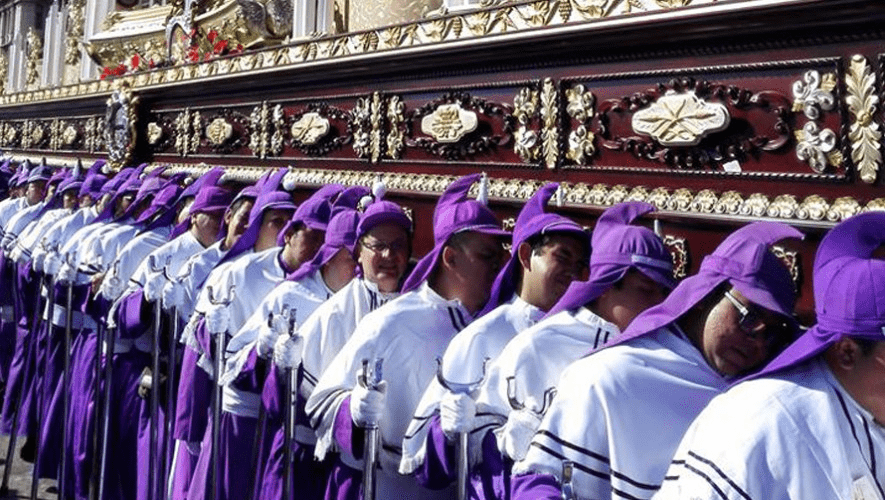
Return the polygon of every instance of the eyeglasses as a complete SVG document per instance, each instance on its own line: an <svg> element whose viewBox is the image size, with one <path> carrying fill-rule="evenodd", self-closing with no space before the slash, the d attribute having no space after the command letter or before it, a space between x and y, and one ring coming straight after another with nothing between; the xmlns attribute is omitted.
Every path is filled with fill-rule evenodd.
<svg viewBox="0 0 885 500"><path fill-rule="evenodd" d="M739 315L738 324L742 331L750 338L754 340L761 340L770 345L776 341L784 339L788 330L788 326L784 323L776 325L769 325L764 322L757 311L752 310L743 304L732 294L730 290L726 290L724 295L732 305L738 311Z"/></svg>
<svg viewBox="0 0 885 500"><path fill-rule="evenodd" d="M393 254L402 252L407 249L407 243L400 240L390 242L362 242L361 245L375 253L382 254L389 250Z"/></svg>

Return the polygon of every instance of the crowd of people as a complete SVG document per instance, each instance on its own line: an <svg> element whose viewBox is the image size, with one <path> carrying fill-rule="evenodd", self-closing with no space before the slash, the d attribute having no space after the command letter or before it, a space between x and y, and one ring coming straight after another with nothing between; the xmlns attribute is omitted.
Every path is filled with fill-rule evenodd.
<svg viewBox="0 0 885 500"><path fill-rule="evenodd" d="M269 170L251 186L225 182L221 167L195 177L140 165L112 172L99 160L86 170L6 161L0 168L0 384L3 396L0 431L11 436L5 467L18 458L34 463L33 478L57 479L59 497L68 500L209 500L592 499L885 499L885 253L885 213L861 213L832 228L819 245L812 269L817 323L806 330L795 320L796 285L771 245L804 234L779 222L753 222L731 233L701 262L697 273L676 282L670 253L647 219L655 206L642 202L624 202L604 210L591 230L547 208L559 185L545 184L522 206L511 233L487 206L482 174L463 176L448 185L433 211L433 248L424 256L412 256L414 223L406 208L384 198L384 186L323 185L298 204L283 185L287 169ZM25 440L18 457L13 456L17 438Z"/></svg>

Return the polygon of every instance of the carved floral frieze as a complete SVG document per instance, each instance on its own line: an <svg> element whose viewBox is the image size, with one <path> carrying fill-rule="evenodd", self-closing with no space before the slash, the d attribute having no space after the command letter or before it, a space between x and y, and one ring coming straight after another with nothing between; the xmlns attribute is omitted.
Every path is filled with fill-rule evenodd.
<svg viewBox="0 0 885 500"><path fill-rule="evenodd" d="M730 116L726 107L722 104L706 102L691 91L678 93L674 90L670 90L648 106L633 113L632 120L633 130L637 133L649 136L664 146L696 146L705 137L712 133L724 130L729 125Z"/></svg>

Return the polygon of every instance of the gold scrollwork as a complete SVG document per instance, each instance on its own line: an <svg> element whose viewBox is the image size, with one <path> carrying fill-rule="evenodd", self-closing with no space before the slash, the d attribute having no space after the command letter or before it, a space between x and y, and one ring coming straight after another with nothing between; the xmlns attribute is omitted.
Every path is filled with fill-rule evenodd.
<svg viewBox="0 0 885 500"><path fill-rule="evenodd" d="M328 119L315 112L310 112L303 115L290 126L290 133L293 140L305 145L313 145L318 143L330 130L330 123Z"/></svg>
<svg viewBox="0 0 885 500"><path fill-rule="evenodd" d="M649 106L634 113L632 119L632 128L637 133L649 136L664 146L696 146L706 135L726 129L731 121L727 106L719 103L710 103L700 98L693 92L678 93L668 89L667 93Z"/></svg>
<svg viewBox="0 0 885 500"><path fill-rule="evenodd" d="M357 155L363 158L367 158L373 163L378 163L382 154L382 132L383 100L380 92L374 92L371 97L366 97L358 99L352 111L352 116L354 135L353 148Z"/></svg>
<svg viewBox="0 0 885 500"><path fill-rule="evenodd" d="M608 194L608 186L604 184L594 184L588 193L585 199L585 203L596 205L605 205Z"/></svg>
<svg viewBox="0 0 885 500"><path fill-rule="evenodd" d="M759 193L753 193L743 202L740 208L740 214L746 216L759 217L764 216L769 205L769 200L766 195Z"/></svg>
<svg viewBox="0 0 885 500"><path fill-rule="evenodd" d="M633 188L624 199L625 202L636 201L645 202L648 197L648 191L646 187L641 185Z"/></svg>
<svg viewBox="0 0 885 500"><path fill-rule="evenodd" d="M686 277L689 263L689 253L686 240L683 238L665 234L662 241L670 253L673 261L673 279L680 280Z"/></svg>
<svg viewBox="0 0 885 500"><path fill-rule="evenodd" d="M208 124L205 131L206 137L211 144L218 146L223 144L231 138L233 134L233 126L222 117L218 117Z"/></svg>
<svg viewBox="0 0 885 500"><path fill-rule="evenodd" d="M854 55L851 59L845 82L848 93L846 97L846 103L854 119L850 127L848 136L851 142L852 149L851 153L852 159L858 169L860 177L864 183L871 183L875 182L882 159L879 142L882 136L879 126L874 120L879 98L876 94L875 83L875 76L871 71L866 58L860 55Z"/></svg>
<svg viewBox="0 0 885 500"><path fill-rule="evenodd" d="M690 208L693 211L704 213L712 213L716 205L717 197L714 191L705 188L697 193L691 203Z"/></svg>
<svg viewBox="0 0 885 500"><path fill-rule="evenodd" d="M269 152L272 156L280 156L284 149L286 122L285 113L282 105L278 104L273 107L271 115L271 124L273 128L273 132L271 136Z"/></svg>
<svg viewBox="0 0 885 500"><path fill-rule="evenodd" d="M162 139L164 135L164 131L163 127L156 122L150 122L147 126L147 138L148 144L153 145L159 144Z"/></svg>
<svg viewBox="0 0 885 500"><path fill-rule="evenodd" d="M815 70L809 70L803 75L803 79L793 83L793 91L794 101L793 112L803 111L806 117L812 120L820 119L821 110L829 111L835 107L835 99L832 92L836 85L836 76L832 73L827 73L822 76Z"/></svg>
<svg viewBox="0 0 885 500"><path fill-rule="evenodd" d="M791 219L795 216L798 210L799 206L798 202L795 196L787 194L783 194L777 196L769 205L765 214L769 217Z"/></svg>
<svg viewBox="0 0 885 500"><path fill-rule="evenodd" d="M720 196L714 207L714 212L719 214L732 213L730 214L738 213L744 201L742 196L736 191L731 190L724 193Z"/></svg>
<svg viewBox="0 0 885 500"><path fill-rule="evenodd" d="M684 188L680 188L675 190L667 201L667 210L688 211L694 197L689 189Z"/></svg>
<svg viewBox="0 0 885 500"><path fill-rule="evenodd" d="M67 147L71 147L79 137L79 130L73 125L68 125L64 129L62 133L61 138L62 145Z"/></svg>
<svg viewBox="0 0 885 500"><path fill-rule="evenodd" d="M800 265L801 257L797 251L790 251L779 245L773 245L771 248L772 253L777 257L782 260L788 271L794 286L794 290L798 291L800 287L801 269Z"/></svg>
<svg viewBox="0 0 885 500"><path fill-rule="evenodd" d="M514 135L514 151L524 162L531 162L537 159L540 151L539 146L539 138L537 132L528 128L537 111L539 103L539 92L531 88L525 87L520 89L514 99L514 108L513 115L516 119L519 125Z"/></svg>
<svg viewBox="0 0 885 500"><path fill-rule="evenodd" d="M796 212L797 217L802 220L808 220L819 221L824 220L830 207L829 203L822 197L818 195L810 195L803 200Z"/></svg>
<svg viewBox="0 0 885 500"><path fill-rule="evenodd" d="M269 110L267 101L262 101L262 103L254 108L250 116L251 133L250 134L249 147L252 151L254 155L262 159L267 157L270 145L269 118Z"/></svg>
<svg viewBox="0 0 885 500"><path fill-rule="evenodd" d="M663 187L657 187L652 190L647 197L645 201L655 206L658 210L666 209L667 203L670 196L670 192L667 188Z"/></svg>
<svg viewBox="0 0 885 500"><path fill-rule="evenodd" d="M864 212L871 211L885 211L885 198L877 198L868 202L863 209Z"/></svg>

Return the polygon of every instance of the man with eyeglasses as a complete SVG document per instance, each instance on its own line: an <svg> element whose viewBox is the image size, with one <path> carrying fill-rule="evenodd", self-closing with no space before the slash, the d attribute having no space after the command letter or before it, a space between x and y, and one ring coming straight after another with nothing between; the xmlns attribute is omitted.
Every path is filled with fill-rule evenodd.
<svg viewBox="0 0 885 500"><path fill-rule="evenodd" d="M337 448L354 473L348 476L359 484L365 429L375 427L380 435L378 458L377 498L448 498L448 492L431 492L420 487L414 477L398 474L402 441L408 425L424 390L436 371L435 359L442 354L451 339L474 319L488 301L491 288L503 261L502 238L510 235L500 229L500 222L484 204L467 198L469 187L481 178L478 174L460 178L449 186L440 198L433 216L435 246L417 265L403 285L403 296L368 315L357 326L353 335L322 375L306 406L317 431L317 456L321 457L331 449ZM383 358L383 378L377 385L357 383L364 373L363 360L373 365ZM357 488L350 488L325 497L356 500L362 495ZM343 485L339 478L333 477L335 484Z"/></svg>
<svg viewBox="0 0 885 500"><path fill-rule="evenodd" d="M787 268L769 249L769 245L784 238L802 238L802 234L788 226L770 221L747 225L728 236L711 255L705 257L697 274L682 281L662 303L638 315L615 341L567 367L558 383L558 393L533 439L525 459L513 465L512 499L561 499L564 490L578 498L600 499L614 497L648 499L658 489L684 431L712 398L726 390L737 378L757 370L794 336L795 324L791 317L796 293Z"/></svg>
<svg viewBox="0 0 885 500"><path fill-rule="evenodd" d="M885 213L864 213L848 219L830 231L821 241L815 259L813 277L817 323L757 374L712 400L685 434L655 499L758 499L775 500L798 499L880 499L885 497L885 435L881 423L885 421L885 295L882 286L885 279L885 264L879 251L885 240Z"/></svg>

